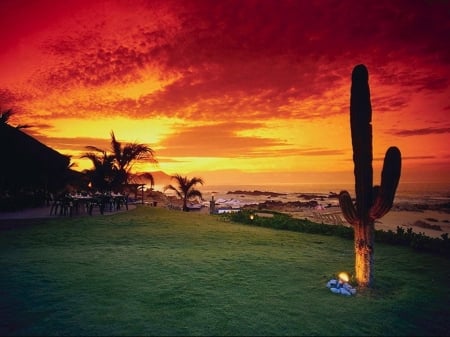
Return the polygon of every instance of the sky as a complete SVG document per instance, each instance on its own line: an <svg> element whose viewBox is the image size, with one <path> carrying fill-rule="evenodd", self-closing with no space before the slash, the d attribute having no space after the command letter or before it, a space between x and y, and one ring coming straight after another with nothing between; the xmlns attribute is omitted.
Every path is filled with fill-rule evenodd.
<svg viewBox="0 0 450 337"><path fill-rule="evenodd" d="M92 167L91 161L80 158L89 144L109 151L112 130L121 143L143 143L153 148L158 163L135 163L134 172L155 171L200 177L208 184L344 183L354 181L349 116L351 73L354 66L362 63L368 67L372 106L374 183L379 183L383 158L388 147L397 146L402 154L402 182L450 182L450 43L450 1L444 0L202 0L125 1L71 0L2 0L0 4L0 109L14 109L11 125L27 124L32 126L24 131L63 154L70 155L75 169L81 171Z"/></svg>

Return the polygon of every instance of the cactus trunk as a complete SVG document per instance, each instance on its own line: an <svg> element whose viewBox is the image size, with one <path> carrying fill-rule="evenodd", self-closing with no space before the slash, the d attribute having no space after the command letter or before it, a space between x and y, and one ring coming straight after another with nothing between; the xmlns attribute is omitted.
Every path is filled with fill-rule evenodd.
<svg viewBox="0 0 450 337"><path fill-rule="evenodd" d="M389 148L386 154L383 167L381 186L373 186L372 149L372 133L371 116L372 112L367 68L363 65L358 65L353 69L352 76L351 96L350 103L350 117L354 167L356 201L356 205L353 204L350 194L346 191L342 191L339 196L339 203L345 219L354 227L355 267L355 276L359 286L364 287L371 287L373 283L374 235L374 220L383 216L391 209L400 177L401 165L401 155L399 149L395 147Z"/></svg>
<svg viewBox="0 0 450 337"><path fill-rule="evenodd" d="M372 130L371 119L372 111L370 99L370 91L368 81L368 70L363 66L359 65L354 68L352 76L350 111L351 129L353 153L356 199L356 213L359 220L354 227L355 261L355 276L360 286L366 287L371 286L373 278L373 257L374 251L373 247L374 223L369 216L369 210L372 204L372 191L373 179L372 156Z"/></svg>
<svg viewBox="0 0 450 337"><path fill-rule="evenodd" d="M360 287L371 287L373 283L373 270L374 248L374 222L367 219L367 222L361 221L362 222L354 227L354 235L355 257L355 277Z"/></svg>
<svg viewBox="0 0 450 337"><path fill-rule="evenodd" d="M370 91L368 81L368 72L365 66L359 65L354 68L352 75L351 97L350 104L350 117L354 167L357 215L362 220L370 207L372 202L372 178L373 174L372 163L372 131L371 118L372 112L370 98Z"/></svg>

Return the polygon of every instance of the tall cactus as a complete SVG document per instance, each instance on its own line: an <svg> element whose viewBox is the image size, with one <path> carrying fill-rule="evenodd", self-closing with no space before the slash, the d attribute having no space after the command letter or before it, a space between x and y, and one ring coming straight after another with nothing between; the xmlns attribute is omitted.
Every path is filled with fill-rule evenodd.
<svg viewBox="0 0 450 337"><path fill-rule="evenodd" d="M350 194L346 191L341 191L339 195L339 203L345 219L354 227L355 260L355 272L356 280L361 287L371 287L373 283L374 226L375 219L381 218L391 209L400 177L401 167L401 153L397 147L390 147L386 153L383 166L380 186L373 186L372 149L372 131L371 118L372 112L367 68L361 64L354 67L352 74L352 80L350 106L350 117L354 167L356 201L356 205L353 204Z"/></svg>

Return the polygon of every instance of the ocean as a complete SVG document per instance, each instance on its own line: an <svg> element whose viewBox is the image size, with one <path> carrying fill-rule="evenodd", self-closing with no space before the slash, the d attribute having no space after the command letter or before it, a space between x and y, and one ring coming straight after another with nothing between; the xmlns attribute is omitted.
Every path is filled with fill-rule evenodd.
<svg viewBox="0 0 450 337"><path fill-rule="evenodd" d="M214 194L215 200L228 200L232 199L244 204L257 203L266 200L277 200L285 202L292 201L302 201L308 199L301 197L311 195L322 196L326 198L333 193L338 193L343 190L347 190L353 198L355 197L354 184L295 183L297 184L283 184L271 185L267 184L257 185L207 185L199 187L203 195L204 200L209 201ZM400 182L395 196L394 203L435 204L450 203L450 183ZM273 192L283 194L279 196L270 196L266 195L256 196L243 193L238 193L228 194L235 191L250 191ZM324 204L330 204L330 199L324 199ZM338 202L331 199L332 205Z"/></svg>

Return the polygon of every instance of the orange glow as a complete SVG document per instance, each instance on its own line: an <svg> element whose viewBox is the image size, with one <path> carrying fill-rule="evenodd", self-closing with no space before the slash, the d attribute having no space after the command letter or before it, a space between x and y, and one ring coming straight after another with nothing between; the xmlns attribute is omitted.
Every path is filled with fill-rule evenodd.
<svg viewBox="0 0 450 337"><path fill-rule="evenodd" d="M330 182L337 183L354 181L349 119L350 74L355 64L364 63L368 66L372 101L374 183L378 182L385 151L392 145L399 147L403 158L401 181L450 181L450 122L448 118L450 93L448 49L440 38L450 34L447 15L450 8L447 2L420 2L408 4L386 1L369 3L361 7L358 0L345 0L328 9L326 3L311 3L307 1L263 1L256 5L251 1L162 1L140 2L71 0L59 2L39 0L0 3L6 29L0 30L2 49L0 53L0 108L17 111L9 123L34 125L26 131L55 150L71 156L77 170L90 169L91 161L80 159L89 144L108 150L111 130L122 143L131 142L145 143L154 150L158 164L136 163L134 171L161 171L202 177L210 184L231 183L258 184ZM420 17L429 17L429 24L424 28Z"/></svg>
<svg viewBox="0 0 450 337"><path fill-rule="evenodd" d="M349 281L349 277L347 273L344 272L340 272L342 273L339 273L338 277L340 281L344 282L348 282Z"/></svg>

